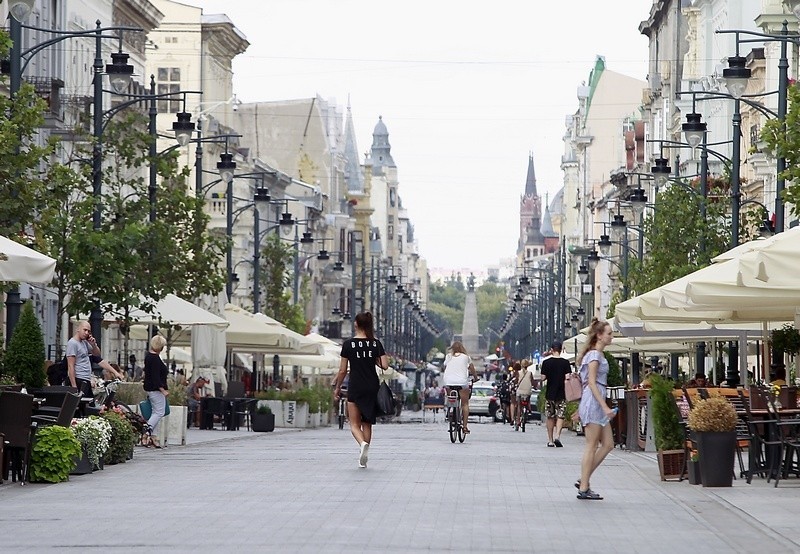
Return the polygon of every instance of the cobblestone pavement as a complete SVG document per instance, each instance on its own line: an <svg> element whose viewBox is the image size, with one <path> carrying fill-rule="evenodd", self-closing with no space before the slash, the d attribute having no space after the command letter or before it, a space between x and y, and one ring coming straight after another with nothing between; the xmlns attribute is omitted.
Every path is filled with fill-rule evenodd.
<svg viewBox="0 0 800 554"><path fill-rule="evenodd" d="M79 551L306 552L706 552L797 552L800 548L797 512L800 499L800 480L789 479L776 488L759 478L750 485L738 479L730 489L713 489L659 480L655 455L614 451L594 476L592 486L606 498L602 501L578 501L573 483L578 474L583 439L566 432L562 437L565 448L546 448L545 428L531 424L525 434L485 421L471 423L472 432L464 444L450 444L443 422L377 425L367 470L357 468L358 449L349 432L332 427L259 433L190 430L188 445L160 450L137 449L134 461L55 485L0 485L0 530L3 552Z"/></svg>

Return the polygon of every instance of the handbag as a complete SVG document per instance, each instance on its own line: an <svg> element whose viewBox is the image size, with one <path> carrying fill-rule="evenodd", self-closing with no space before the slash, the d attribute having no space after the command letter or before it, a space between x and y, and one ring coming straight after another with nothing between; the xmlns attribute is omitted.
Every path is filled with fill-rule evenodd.
<svg viewBox="0 0 800 554"><path fill-rule="evenodd" d="M395 411L395 402L393 394L385 380L380 385L377 395L376 402L378 415L394 415Z"/></svg>
<svg viewBox="0 0 800 554"><path fill-rule="evenodd" d="M580 374L573 372L566 375L564 385L565 395L566 401L573 401L580 400L582 396L582 391L583 387Z"/></svg>
<svg viewBox="0 0 800 554"><path fill-rule="evenodd" d="M149 420L152 414L152 405L149 398L139 402L139 409L140 413L145 420ZM164 416L170 415L170 408L169 404L168 399L165 398L165 411Z"/></svg>

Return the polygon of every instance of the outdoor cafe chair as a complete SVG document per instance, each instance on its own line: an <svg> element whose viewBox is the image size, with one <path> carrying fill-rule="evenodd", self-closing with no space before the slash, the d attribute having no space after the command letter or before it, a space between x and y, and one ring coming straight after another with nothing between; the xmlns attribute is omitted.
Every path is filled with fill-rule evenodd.
<svg viewBox="0 0 800 554"><path fill-rule="evenodd" d="M72 421L81 399L81 395L77 393L66 393L63 400L60 410L57 416L43 415L35 415L31 418L38 427L44 427L54 425L65 427L70 427Z"/></svg>
<svg viewBox="0 0 800 554"><path fill-rule="evenodd" d="M24 394L19 392L4 391L0 393L0 434L3 435L6 443L3 455L3 478L7 478L7 470L11 471L12 481L16 482L18 478L22 484L27 481L28 467L30 455L32 432L33 395Z"/></svg>

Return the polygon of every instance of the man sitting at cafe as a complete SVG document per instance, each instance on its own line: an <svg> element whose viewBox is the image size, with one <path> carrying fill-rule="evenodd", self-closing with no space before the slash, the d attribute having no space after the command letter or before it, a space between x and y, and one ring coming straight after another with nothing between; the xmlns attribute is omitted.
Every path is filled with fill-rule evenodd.
<svg viewBox="0 0 800 554"><path fill-rule="evenodd" d="M193 419L196 427L200 427L200 408L201 398L205 396L205 387L208 383L208 380L204 376L199 376L195 381L195 382L187 386L186 391L187 404L189 413L187 424L187 427L191 427L191 423Z"/></svg>
<svg viewBox="0 0 800 554"><path fill-rule="evenodd" d="M705 388L707 385L706 377L704 373L698 372L695 376L693 380L690 381L687 385L688 387L692 387Z"/></svg>

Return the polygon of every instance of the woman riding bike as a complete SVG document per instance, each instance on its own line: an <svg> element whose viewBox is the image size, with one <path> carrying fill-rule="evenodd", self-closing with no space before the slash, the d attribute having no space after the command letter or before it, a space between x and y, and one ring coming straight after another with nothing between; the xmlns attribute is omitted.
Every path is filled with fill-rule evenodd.
<svg viewBox="0 0 800 554"><path fill-rule="evenodd" d="M465 434L471 433L467 425L469 413L469 399L471 390L470 387L471 382L470 375L475 376L475 368L462 343L458 341L454 341L451 347L451 353L448 354L443 365L445 369L443 376L443 383L446 388L453 387L461 387L459 394L461 401L463 420L463 429Z"/></svg>

